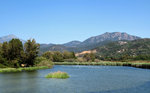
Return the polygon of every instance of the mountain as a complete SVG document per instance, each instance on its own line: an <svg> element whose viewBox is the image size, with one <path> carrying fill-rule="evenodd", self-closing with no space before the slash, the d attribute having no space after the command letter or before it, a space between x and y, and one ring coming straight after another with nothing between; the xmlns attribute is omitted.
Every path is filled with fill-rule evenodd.
<svg viewBox="0 0 150 93"><path fill-rule="evenodd" d="M7 35L7 36L0 37L0 43L7 42L8 42L14 38L18 38L18 37L12 34L11 35ZM19 39L24 43L25 43L25 40Z"/></svg>
<svg viewBox="0 0 150 93"><path fill-rule="evenodd" d="M7 42L14 38L18 38L14 35L10 35L6 36L0 37L0 43Z"/></svg>
<svg viewBox="0 0 150 93"><path fill-rule="evenodd" d="M45 48L46 48L50 47L56 44L50 44L52 43L48 44L40 44L40 47Z"/></svg>
<svg viewBox="0 0 150 93"><path fill-rule="evenodd" d="M48 47L45 47L44 45L44 47L40 45L40 54L47 51L61 51L59 52L68 51L77 51L76 48L72 47L67 47L63 45L57 45L59 44L55 45L52 45Z"/></svg>
<svg viewBox="0 0 150 93"><path fill-rule="evenodd" d="M80 44L82 43L79 41L72 41L64 44L63 43L64 46L69 47L75 47L79 45Z"/></svg>
<svg viewBox="0 0 150 93"><path fill-rule="evenodd" d="M105 41L114 41L125 40L129 40L129 41L133 40L140 39L140 37L135 36L127 34L128 33L115 32L111 33L107 32L101 35L96 36L88 38L87 40L83 41L81 45L89 45L99 43Z"/></svg>
<svg viewBox="0 0 150 93"><path fill-rule="evenodd" d="M97 47L100 46L107 44L111 42L123 40L131 41L134 40L141 39L141 38L136 36L130 35L126 33L117 32L109 33L108 32L104 33L104 34L92 37L89 38L82 42L78 41L72 41L64 44L58 45L55 44L50 46L47 45L41 46L40 50L43 52L48 51L56 51L54 50L61 51L66 51L64 50L70 51L79 52L92 49ZM48 46L45 48L43 47Z"/></svg>
<svg viewBox="0 0 150 93"><path fill-rule="evenodd" d="M107 44L94 49L95 51L96 49L97 54L101 57L115 58L124 56L133 57L141 55L150 55L150 39L137 39L139 40L127 41L118 41Z"/></svg>

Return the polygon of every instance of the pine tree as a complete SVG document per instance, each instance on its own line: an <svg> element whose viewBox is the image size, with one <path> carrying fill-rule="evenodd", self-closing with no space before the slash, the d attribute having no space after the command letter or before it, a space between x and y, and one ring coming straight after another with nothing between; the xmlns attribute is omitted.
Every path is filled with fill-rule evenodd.
<svg viewBox="0 0 150 93"><path fill-rule="evenodd" d="M21 57L21 53L23 50L23 46L22 42L18 39L12 39L9 43L9 51L10 59L12 60L16 59L20 59Z"/></svg>
<svg viewBox="0 0 150 93"><path fill-rule="evenodd" d="M2 49L1 53L4 58L9 59L9 44L6 42L3 43L1 49L2 47L1 51Z"/></svg>
<svg viewBox="0 0 150 93"><path fill-rule="evenodd" d="M34 65L34 61L37 56L38 56L39 48L40 45L35 43L37 42L33 39L32 40L28 40L25 44L24 46L25 50L26 60L25 60L27 64L27 66L33 66Z"/></svg>

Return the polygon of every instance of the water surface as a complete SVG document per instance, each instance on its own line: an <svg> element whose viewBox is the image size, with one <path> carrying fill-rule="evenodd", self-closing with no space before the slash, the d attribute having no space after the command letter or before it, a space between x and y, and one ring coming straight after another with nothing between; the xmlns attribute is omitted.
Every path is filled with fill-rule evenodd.
<svg viewBox="0 0 150 93"><path fill-rule="evenodd" d="M54 66L54 68L52 69L34 71L34 72L11 73L4 74L0 74L0 93L150 93L150 70L148 69L142 69L130 67L112 66ZM58 71L62 71L66 72L70 75L70 79L46 79L45 76L46 75L51 72Z"/></svg>

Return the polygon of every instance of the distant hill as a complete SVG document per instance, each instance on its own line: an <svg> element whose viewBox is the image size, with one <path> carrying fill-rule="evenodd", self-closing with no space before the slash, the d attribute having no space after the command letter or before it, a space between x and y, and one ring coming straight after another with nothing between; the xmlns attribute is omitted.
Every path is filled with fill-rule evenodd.
<svg viewBox="0 0 150 93"><path fill-rule="evenodd" d="M59 52L68 51L77 51L76 48L72 47L67 47L63 45L57 45L59 44L55 45L52 45L47 47L43 46L45 47L41 46L40 47L40 54L47 51L61 51Z"/></svg>
<svg viewBox="0 0 150 93"><path fill-rule="evenodd" d="M19 38L17 36L10 34L12 35L8 35L6 36L0 37L0 43L7 42L8 42L14 38ZM19 39L24 43L25 43L25 40Z"/></svg>
<svg viewBox="0 0 150 93"><path fill-rule="evenodd" d="M150 55L150 39L137 39L139 40L127 41L119 41L110 43L99 47L94 49L95 51L96 49L97 54L101 57L107 57L111 58L110 57L114 58L117 57L115 58L122 56L128 56L133 57L141 55Z"/></svg>
<svg viewBox="0 0 150 93"><path fill-rule="evenodd" d="M82 43L79 41L72 41L64 44L63 43L64 46L69 47L76 47Z"/></svg>
<svg viewBox="0 0 150 93"><path fill-rule="evenodd" d="M104 33L104 34L92 37L89 38L82 42L78 41L72 41L64 44L58 45L54 45L56 44L52 45L48 46L48 45L43 45L45 46L42 45L40 49L42 52L49 51L66 51L64 50L70 51L79 52L92 49L97 47L100 46L104 45L111 42L122 40L126 40L130 41L138 39L142 39L141 38L136 36L130 35L126 33L117 32L109 33L108 32ZM43 47L47 46L46 48Z"/></svg>
<svg viewBox="0 0 150 93"><path fill-rule="evenodd" d="M89 45L103 42L104 41L114 41L125 40L129 40L129 41L133 40L140 39L140 37L135 36L127 34L128 33L115 32L111 33L108 32L104 33L104 34L92 37L89 38L82 42L80 46L83 45Z"/></svg>

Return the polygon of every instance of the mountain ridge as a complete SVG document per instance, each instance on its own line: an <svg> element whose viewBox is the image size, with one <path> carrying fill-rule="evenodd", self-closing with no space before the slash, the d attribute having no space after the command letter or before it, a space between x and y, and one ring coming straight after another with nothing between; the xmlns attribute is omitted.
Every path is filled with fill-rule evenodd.
<svg viewBox="0 0 150 93"><path fill-rule="evenodd" d="M7 42L9 42L11 40L17 38L15 39L20 39L24 44L25 42L25 40L21 39L16 36L12 34L8 35L0 37L0 43Z"/></svg>
<svg viewBox="0 0 150 93"><path fill-rule="evenodd" d="M137 36L130 35L124 32L115 32L109 33L111 32L106 32L106 33L96 36L91 37L85 40L85 42L84 40L82 44L88 44L95 43L94 41L96 41L96 44L97 43L102 42L108 40L106 41L110 40L112 41L125 40L130 40L128 41L132 40L139 39L141 38Z"/></svg>
<svg viewBox="0 0 150 93"><path fill-rule="evenodd" d="M45 48L47 48L47 50L43 49L46 50L42 52L49 51L69 51L80 52L82 51L89 50L98 46L100 46L114 41L125 40L131 41L133 40L140 39L142 38L137 36L126 34L128 33L122 32L124 33L120 32L115 32L109 33L111 32L106 32L106 33L99 35L91 37L83 41L84 42L78 41L71 41L67 43L63 44L55 44ZM43 50L42 46L41 48L41 52Z"/></svg>
<svg viewBox="0 0 150 93"><path fill-rule="evenodd" d="M62 44L67 47L75 47L80 44L81 44L81 41L73 40L75 41L71 41L67 43Z"/></svg>
<svg viewBox="0 0 150 93"><path fill-rule="evenodd" d="M128 33L122 32L115 32L109 33L111 32L106 32L106 33L88 38L82 42L81 41L77 41L77 40L72 41L62 44L51 44L53 43L45 44L40 44L40 53L42 53L48 51L62 51L60 52L67 51L80 52L96 48L97 47L104 45L111 42L123 40L131 41L134 40L140 39L142 38L137 36L126 34ZM12 34L11 35L0 37L0 43L2 43L6 41L8 42L9 41L14 38L18 38L18 37ZM21 39L20 39L24 44L25 42L25 41Z"/></svg>

